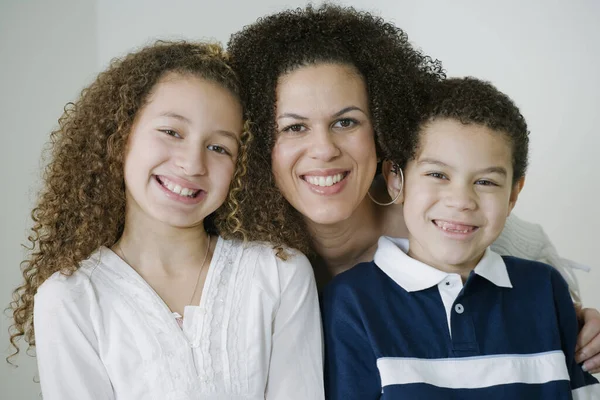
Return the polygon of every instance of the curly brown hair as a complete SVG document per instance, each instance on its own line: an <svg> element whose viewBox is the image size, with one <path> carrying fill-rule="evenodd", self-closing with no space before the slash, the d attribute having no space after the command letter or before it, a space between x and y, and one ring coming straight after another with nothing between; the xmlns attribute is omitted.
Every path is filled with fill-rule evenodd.
<svg viewBox="0 0 600 400"><path fill-rule="evenodd" d="M35 344L33 320L34 297L39 287L48 277L57 272L69 275L100 246L112 246L122 234L125 220L125 191L123 171L124 152L135 117L145 104L155 84L168 72L195 76L217 83L240 99L239 80L228 64L228 56L219 44L158 41L152 45L113 61L107 70L101 73L91 85L84 89L76 103L67 103L57 129L50 134L50 159L43 175L44 185L31 215L34 223L29 236L28 257L20 264L25 282L13 291L13 300L10 305L14 322L10 329L10 342L15 351L7 360L19 354L18 340L24 339L31 349ZM245 168L245 144L251 139L246 125L229 196L222 207L204 221L207 231L223 231L226 235L231 232L244 238L246 234L237 218L238 203L236 197Z"/></svg>
<svg viewBox="0 0 600 400"><path fill-rule="evenodd" d="M430 122L439 118L447 118L456 120L466 125L471 124L479 124L505 135L510 144L512 152L513 178L513 184L525 175L528 163L529 132L525 119L513 101L489 82L470 77L454 78L435 83L430 93L431 97L423 114L421 126L425 126ZM418 150L418 130L415 134L414 146L403 152L396 152L391 159L397 162L401 166L414 157ZM394 142L394 137L387 137L388 147L392 149L401 144Z"/></svg>
<svg viewBox="0 0 600 400"><path fill-rule="evenodd" d="M411 46L406 35L402 30L374 15L347 7L324 5L317 8L311 6L285 11L262 18L232 36L228 44L232 66L242 81L242 97L248 118L252 121L254 140L248 149L248 173L245 178L246 184L240 194L240 213L243 225L253 226L261 240L296 248L311 256L310 239L301 215L287 202L276 187L271 166L271 152L274 146L276 129L275 118L276 90L279 77L300 67L320 63L335 63L354 67L362 76L367 87L372 124L375 132L378 156L388 159L389 151L382 136L394 136L403 146L410 147L411 132L417 129L421 107L424 103L424 92L431 82L435 82L445 77L440 63L422 54Z"/></svg>

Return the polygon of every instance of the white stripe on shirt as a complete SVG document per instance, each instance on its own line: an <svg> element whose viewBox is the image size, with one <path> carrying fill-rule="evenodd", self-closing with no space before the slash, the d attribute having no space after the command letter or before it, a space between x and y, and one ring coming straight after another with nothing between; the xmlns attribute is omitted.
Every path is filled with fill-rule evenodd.
<svg viewBox="0 0 600 400"><path fill-rule="evenodd" d="M560 380L570 380L565 361L565 357L561 350L543 353L522 355L503 355L439 359L427 359L384 357L377 360L377 365L381 378L382 386L418 383L424 383L439 387L456 389L465 388L472 389L489 387L495 385L519 383L532 384L540 384ZM580 399L588 399L587 396Z"/></svg>

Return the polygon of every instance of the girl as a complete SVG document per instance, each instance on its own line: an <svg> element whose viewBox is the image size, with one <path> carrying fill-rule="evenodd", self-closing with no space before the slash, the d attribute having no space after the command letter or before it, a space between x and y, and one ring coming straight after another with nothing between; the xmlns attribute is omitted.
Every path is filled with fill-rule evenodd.
<svg viewBox="0 0 600 400"><path fill-rule="evenodd" d="M64 113L58 130L52 134L52 158L44 175L45 187L33 212L30 258L24 261L24 284L15 291L12 345L21 337L36 347L42 391L45 399L319 399L323 397L321 335L317 296L311 266L303 254L290 250L223 238L233 232L248 240L254 235L239 223L237 196L245 169L245 146L251 137L243 123L238 81L219 45L182 43L158 43L113 63Z"/></svg>
<svg viewBox="0 0 600 400"><path fill-rule="evenodd" d="M411 148L410 133L417 128L420 109L426 95L424 88L445 78L441 64L413 49L402 30L375 15L340 6L326 5L320 7L289 10L264 17L233 35L228 45L233 67L241 79L243 100L253 124L255 137L248 150L248 173L244 179L248 182L240 196L241 218L250 226L256 226L261 240L285 244L311 255L317 279L323 285L333 276L350 268L360 262L373 260L379 236L406 237L407 231L399 205L391 205L384 186L372 185L380 160L389 157L389 149L383 144L392 142L400 151ZM577 299L577 286L571 266L561 258L541 228L511 216L493 248L500 253L546 262L558 269L569 283L572 294ZM586 309L578 314L584 325L579 336L578 361L591 371L600 372L600 316L596 310Z"/></svg>

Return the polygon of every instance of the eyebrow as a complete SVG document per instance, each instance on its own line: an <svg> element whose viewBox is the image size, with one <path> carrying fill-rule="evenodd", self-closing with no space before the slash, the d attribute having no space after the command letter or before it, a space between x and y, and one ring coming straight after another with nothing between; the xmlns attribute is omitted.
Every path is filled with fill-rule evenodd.
<svg viewBox="0 0 600 400"><path fill-rule="evenodd" d="M360 108L356 106L348 106L333 114L331 118L335 118L340 116L351 111L352 111L356 110L361 112L366 115L366 112ZM291 118L301 120L306 120L309 118L293 113L283 113L277 117L277 120L285 118Z"/></svg>
<svg viewBox="0 0 600 400"><path fill-rule="evenodd" d="M477 173L495 173L505 176L509 175L504 167L496 166L491 167L485 168L481 170L477 171ZM428 158L424 158L426 159L419 160L417 164L419 165L428 164L435 165L446 168L453 169L452 167L445 163L441 161Z"/></svg>
<svg viewBox="0 0 600 400"><path fill-rule="evenodd" d="M241 139L237 135L232 132L223 130L218 130L214 132L220 135L226 136L239 143Z"/></svg>
<svg viewBox="0 0 600 400"><path fill-rule="evenodd" d="M333 115L332 117L338 117L348 112L352 111L357 110L361 112L366 115L366 113L360 108L356 106L350 106L341 110L334 114Z"/></svg>
<svg viewBox="0 0 600 400"><path fill-rule="evenodd" d="M172 112L165 112L163 113L158 116L163 117L173 118L179 120L188 124L191 124L191 121L186 117L182 115Z"/></svg>

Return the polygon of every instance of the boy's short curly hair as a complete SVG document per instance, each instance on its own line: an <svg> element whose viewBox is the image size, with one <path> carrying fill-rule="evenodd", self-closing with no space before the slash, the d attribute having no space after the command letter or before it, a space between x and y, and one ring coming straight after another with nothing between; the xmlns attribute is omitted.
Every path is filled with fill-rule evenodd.
<svg viewBox="0 0 600 400"><path fill-rule="evenodd" d="M485 126L504 135L510 144L512 151L513 177L513 184L525 175L528 163L529 133L525 119L516 105L507 95L501 92L491 83L471 77L453 78L434 84L430 100L422 119L422 126L436 119L445 118L457 120L464 124L477 124ZM414 145L410 154L406 161L415 156L419 145ZM402 160L402 155L398 154L393 160ZM389 143L390 148L401 144L395 144ZM414 135L419 136L418 131Z"/></svg>
<svg viewBox="0 0 600 400"><path fill-rule="evenodd" d="M34 296L38 288L49 276L59 271L67 275L72 274L85 259L101 246L111 247L122 234L125 221L125 193L123 165L128 138L136 116L146 103L155 85L168 73L194 76L214 82L240 98L239 80L228 64L228 56L220 45L216 44L160 41L112 62L109 67L97 77L95 81L82 91L79 99L65 107L57 129L50 134L49 152L50 158L43 175L43 187L31 215L33 223L29 237L28 256L21 264L24 281L13 293L13 300L10 305L14 322L10 329L10 341L15 350L11 357L20 352L16 342L22 338L31 346L35 346L33 319ZM244 147L242 143L230 194L225 204L212 217L204 220L207 231L214 231L218 228L225 231L234 230L240 235L245 235L236 218L237 203L235 197L243 171ZM242 142L249 137L249 133L243 133Z"/></svg>
<svg viewBox="0 0 600 400"><path fill-rule="evenodd" d="M378 155L382 158L388 158L389 152L383 137L392 135L402 147L411 148L412 132L417 129L425 92L431 83L445 77L440 63L425 56L411 46L406 35L402 30L374 15L347 7L324 5L317 8L311 6L281 12L262 18L232 36L228 44L232 66L242 81L242 98L247 115L251 122L254 141L248 148L248 171L240 205L244 225L253 227L262 239L280 245L288 245L310 254L310 240L301 216L283 197L276 187L271 166L271 154L275 141L276 124L275 115L277 82L281 76L300 67L322 63L335 63L350 66L357 70L365 82L369 98L369 109L376 140Z"/></svg>

